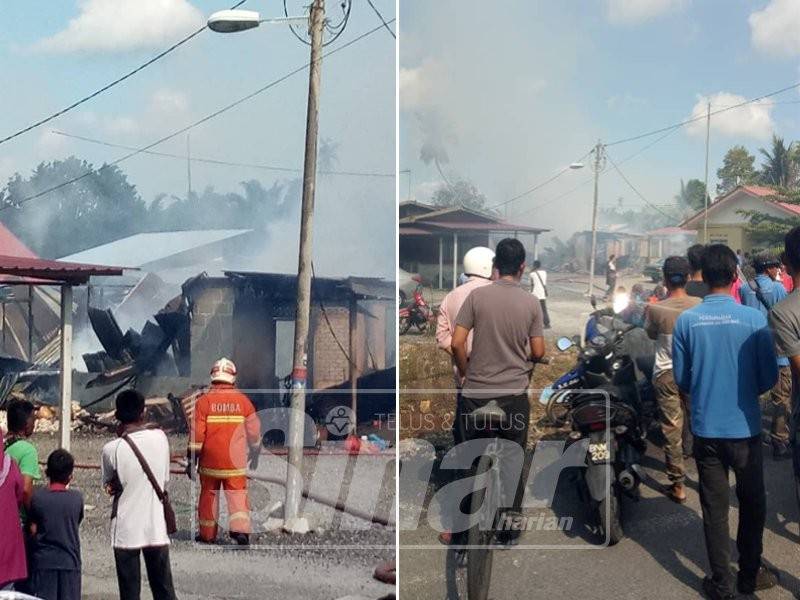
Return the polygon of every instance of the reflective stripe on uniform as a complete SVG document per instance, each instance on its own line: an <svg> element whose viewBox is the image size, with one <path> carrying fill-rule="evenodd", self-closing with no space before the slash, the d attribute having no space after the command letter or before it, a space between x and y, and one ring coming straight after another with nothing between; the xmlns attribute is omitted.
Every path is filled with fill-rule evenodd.
<svg viewBox="0 0 800 600"><path fill-rule="evenodd" d="M201 450L203 446L203 442L199 442L195 443L189 443L187 448L191 451L197 451Z"/></svg>
<svg viewBox="0 0 800 600"><path fill-rule="evenodd" d="M200 466L198 472L202 475L221 479L246 475L246 469L216 469Z"/></svg>
<svg viewBox="0 0 800 600"><path fill-rule="evenodd" d="M215 527L218 523L214 520L208 520L200 519L199 518L198 523L200 527Z"/></svg>
<svg viewBox="0 0 800 600"><path fill-rule="evenodd" d="M235 512L229 515L229 521L244 520L249 522L250 518L249 512L244 511L242 512Z"/></svg>
<svg viewBox="0 0 800 600"><path fill-rule="evenodd" d="M211 415L206 418L206 423L242 423L245 421L245 417L242 415Z"/></svg>

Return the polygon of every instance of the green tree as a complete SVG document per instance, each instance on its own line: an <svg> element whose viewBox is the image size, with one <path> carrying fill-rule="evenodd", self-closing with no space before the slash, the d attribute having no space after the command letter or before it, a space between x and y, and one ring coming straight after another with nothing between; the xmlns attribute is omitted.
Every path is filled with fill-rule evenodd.
<svg viewBox="0 0 800 600"><path fill-rule="evenodd" d="M226 192L222 193L209 186L200 193L193 193L187 198L159 194L147 209L147 230L154 231L199 230L208 229L256 229L263 228L276 221L287 217L300 203L302 181L298 179L275 182L268 188L264 187L261 182L254 180L240 182L243 193Z"/></svg>
<svg viewBox="0 0 800 600"><path fill-rule="evenodd" d="M696 212L704 208L706 200L706 191L705 184L701 181L697 179L691 179L685 183L681 180L680 192L674 197L681 208Z"/></svg>
<svg viewBox="0 0 800 600"><path fill-rule="evenodd" d="M773 134L771 150L761 148L760 152L764 160L761 166L760 177L761 183L782 188L792 189L797 188L800 183L800 163L798 157L797 144L786 145L784 139Z"/></svg>
<svg viewBox="0 0 800 600"><path fill-rule="evenodd" d="M441 207L461 207L474 210L482 211L486 211L486 197L479 191L475 185L468 181L461 179L451 184L442 186L437 189L432 198L433 205Z"/></svg>
<svg viewBox="0 0 800 600"><path fill-rule="evenodd" d="M47 258L57 258L138 232L145 222L146 208L134 185L129 183L125 174L116 166L104 165L97 170L87 161L71 156L66 159L40 163L27 179L17 173L11 177L0 194L0 220L37 254ZM38 197L30 198L60 184L58 189Z"/></svg>
<svg viewBox="0 0 800 600"><path fill-rule="evenodd" d="M717 170L717 176L719 180L716 190L719 195L725 195L739 185L745 185L756 182L758 178L758 174L754 165L755 161L755 156L751 155L744 146L736 145L728 150L723 160L723 166Z"/></svg>

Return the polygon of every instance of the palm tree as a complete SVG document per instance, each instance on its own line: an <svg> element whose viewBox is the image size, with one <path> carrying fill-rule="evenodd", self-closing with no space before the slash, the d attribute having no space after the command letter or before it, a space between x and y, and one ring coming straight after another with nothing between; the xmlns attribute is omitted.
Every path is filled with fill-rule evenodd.
<svg viewBox="0 0 800 600"><path fill-rule="evenodd" d="M761 168L760 178L762 183L782 188L792 188L797 186L800 173L800 165L798 165L796 148L794 143L786 145L783 139L773 134L771 152L761 147L760 152L764 159Z"/></svg>

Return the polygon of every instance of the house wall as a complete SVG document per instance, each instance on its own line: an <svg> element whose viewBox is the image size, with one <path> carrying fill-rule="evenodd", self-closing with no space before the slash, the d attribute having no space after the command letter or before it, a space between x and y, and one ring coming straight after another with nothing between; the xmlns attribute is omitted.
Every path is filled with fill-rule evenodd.
<svg viewBox="0 0 800 600"><path fill-rule="evenodd" d="M345 352L349 354L350 312L348 307L326 305L325 309L330 325L325 320L321 310L316 307L312 312L312 349L310 370L311 384L315 390L337 385L349 380L349 362L336 340L341 344ZM394 312L387 309L394 304L383 301L358 302L356 353L354 359L360 374L389 367L387 359L394 354L387 352L387 344L394 344L394 340L387 340L387 319L394 317Z"/></svg>
<svg viewBox="0 0 800 600"><path fill-rule="evenodd" d="M279 398L280 383L275 381L275 359L276 323L273 317L274 310L272 305L256 298L238 296L234 306L233 329L234 333L233 358L239 373L238 384L241 389L264 390L263 396L257 395L257 402L263 406L273 405L270 401Z"/></svg>
<svg viewBox="0 0 800 600"><path fill-rule="evenodd" d="M190 331L191 379L198 382L207 381L212 364L221 357L234 357L234 335L233 318L235 299L234 289L223 281L208 285L193 296Z"/></svg>
<svg viewBox="0 0 800 600"><path fill-rule="evenodd" d="M750 220L739 211L757 211L774 217L783 218L787 216L785 212L760 198L754 197L743 191L739 191L722 205L709 211L708 218L709 243L724 243L734 250L741 249L746 252L752 250L754 245L746 230ZM704 221L701 215L695 222L687 224L686 228L698 231L697 241L703 243Z"/></svg>

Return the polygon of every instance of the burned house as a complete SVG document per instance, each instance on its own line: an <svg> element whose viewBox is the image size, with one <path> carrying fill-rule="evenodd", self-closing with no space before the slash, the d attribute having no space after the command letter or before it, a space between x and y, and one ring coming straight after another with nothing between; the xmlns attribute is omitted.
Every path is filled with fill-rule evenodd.
<svg viewBox="0 0 800 600"><path fill-rule="evenodd" d="M144 386L156 386L164 393L207 383L210 366L222 356L231 357L238 366L238 385L261 407L285 405L288 379L292 366L296 289L296 275L230 271L219 277L202 274L185 281L180 295L171 301L139 330L121 331L111 310L89 309L90 321L105 351L84 356L87 366L97 374L92 383L106 385L137 376ZM353 388L370 373L391 372L391 387L394 388L395 344L395 284L380 279L351 277L346 279L314 278L312 285L312 302L308 357L308 389L313 390L330 390L349 382Z"/></svg>

